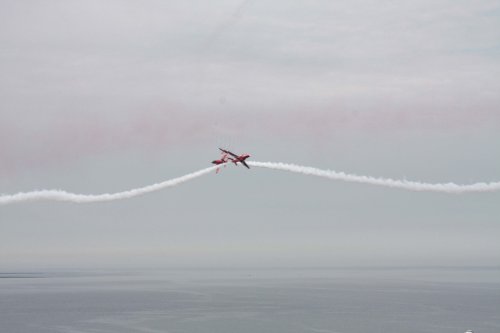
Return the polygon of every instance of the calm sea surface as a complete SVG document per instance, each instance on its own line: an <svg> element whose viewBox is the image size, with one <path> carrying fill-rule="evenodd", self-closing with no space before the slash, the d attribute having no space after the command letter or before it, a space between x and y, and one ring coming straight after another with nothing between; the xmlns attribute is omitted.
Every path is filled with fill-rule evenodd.
<svg viewBox="0 0 500 333"><path fill-rule="evenodd" d="M473 329L475 333L500 333L500 269L323 269L183 270L124 272L30 272L0 272L0 333L91 332L181 332L186 333L197 332L230 333L247 332L343 332L347 333L418 332L463 333L467 329Z"/></svg>

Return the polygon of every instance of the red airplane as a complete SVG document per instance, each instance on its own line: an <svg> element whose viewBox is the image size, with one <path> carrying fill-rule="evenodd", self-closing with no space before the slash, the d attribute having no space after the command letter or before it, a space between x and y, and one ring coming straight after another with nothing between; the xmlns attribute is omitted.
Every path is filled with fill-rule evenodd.
<svg viewBox="0 0 500 333"><path fill-rule="evenodd" d="M218 165L223 164L228 162L228 157L226 153L224 153L223 155L222 153L221 159L215 160L210 163L214 164Z"/></svg>
<svg viewBox="0 0 500 333"><path fill-rule="evenodd" d="M248 154L237 155L227 150L225 150L221 148L219 148L224 154L228 154L232 156L234 158L229 158L236 166L238 162L239 162L245 166L246 168L251 169L245 161L246 159L250 157L250 155Z"/></svg>
<svg viewBox="0 0 500 333"><path fill-rule="evenodd" d="M226 164L228 161L228 155L227 153L223 153L220 159L212 161L211 163L216 165ZM218 173L220 169L218 167L216 170L216 173ZM224 165L225 168L226 165Z"/></svg>

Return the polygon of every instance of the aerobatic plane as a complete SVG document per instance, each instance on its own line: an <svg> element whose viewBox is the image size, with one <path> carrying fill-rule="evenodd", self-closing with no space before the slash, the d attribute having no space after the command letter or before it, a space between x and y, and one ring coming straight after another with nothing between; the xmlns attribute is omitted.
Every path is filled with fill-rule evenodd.
<svg viewBox="0 0 500 333"><path fill-rule="evenodd" d="M226 166L225 164L227 163L229 159L228 160L228 155L227 153L223 153L220 159L212 161L211 163L217 165L218 165L224 164L224 168ZM217 168L216 171L217 174L221 168Z"/></svg>
<svg viewBox="0 0 500 333"><path fill-rule="evenodd" d="M250 157L250 155L248 154L237 155L227 150L225 150L221 148L219 148L223 153L231 156L233 156L228 158L231 160L236 166L238 162L242 164L247 168L250 169L250 168L246 162L245 161L246 159Z"/></svg>
<svg viewBox="0 0 500 333"><path fill-rule="evenodd" d="M223 153L220 159L212 161L211 163L217 165L223 164L228 162L228 157L227 155L229 154Z"/></svg>

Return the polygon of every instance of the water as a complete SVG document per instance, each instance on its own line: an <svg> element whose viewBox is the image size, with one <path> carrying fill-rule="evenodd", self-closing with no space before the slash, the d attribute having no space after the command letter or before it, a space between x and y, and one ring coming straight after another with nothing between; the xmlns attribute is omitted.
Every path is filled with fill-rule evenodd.
<svg viewBox="0 0 500 333"><path fill-rule="evenodd" d="M178 270L131 272L102 272L0 273L0 333L52 332L78 333L83 332L181 332L185 333L198 332L315 332L319 333L340 332L350 333L405 332L440 332L461 333L470 328L477 333L500 333L500 269L339 269L326 269Z"/></svg>

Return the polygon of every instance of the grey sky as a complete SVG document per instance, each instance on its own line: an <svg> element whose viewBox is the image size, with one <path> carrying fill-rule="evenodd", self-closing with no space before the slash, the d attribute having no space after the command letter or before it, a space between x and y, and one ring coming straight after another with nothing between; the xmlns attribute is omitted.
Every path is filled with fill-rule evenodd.
<svg viewBox="0 0 500 333"><path fill-rule="evenodd" d="M251 154L255 160L285 161L364 174L435 182L450 181L465 183L499 179L500 105L500 9L497 1L185 1L0 1L0 192L7 193L44 188L60 188L83 193L110 192L144 185L203 168L216 156L218 145ZM500 255L499 194L452 196L408 192L339 183L264 170L229 169L219 175L200 179L174 189L123 202L79 206L59 203L35 203L0 208L0 267L138 265L303 265L497 265Z"/></svg>

